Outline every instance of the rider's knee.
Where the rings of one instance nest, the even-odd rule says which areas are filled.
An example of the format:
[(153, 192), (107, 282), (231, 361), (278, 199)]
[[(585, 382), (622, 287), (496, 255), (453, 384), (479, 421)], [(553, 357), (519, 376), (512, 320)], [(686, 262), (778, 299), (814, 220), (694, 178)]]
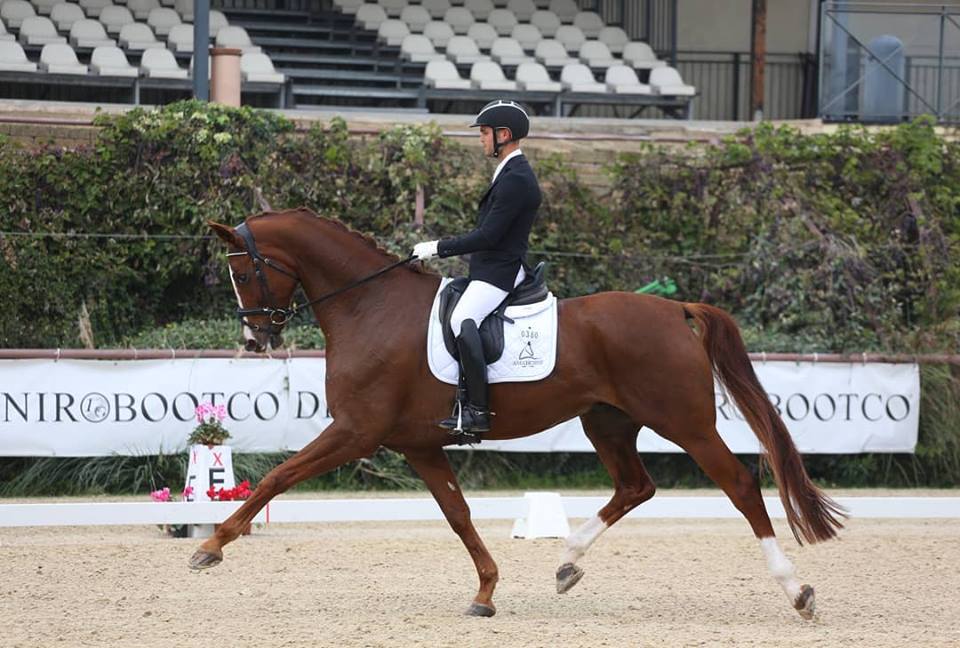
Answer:
[(472, 317), (458, 317), (456, 311), (451, 316), (450, 324), (454, 337), (459, 337), (465, 326), (476, 330), (478, 327), (475, 321)]

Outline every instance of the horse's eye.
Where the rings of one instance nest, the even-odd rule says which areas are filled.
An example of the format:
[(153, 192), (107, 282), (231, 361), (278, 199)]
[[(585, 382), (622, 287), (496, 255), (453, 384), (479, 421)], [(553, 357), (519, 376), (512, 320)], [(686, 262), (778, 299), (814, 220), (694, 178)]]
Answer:
[(237, 284), (245, 284), (248, 280), (248, 275), (245, 273), (234, 273), (234, 278)]

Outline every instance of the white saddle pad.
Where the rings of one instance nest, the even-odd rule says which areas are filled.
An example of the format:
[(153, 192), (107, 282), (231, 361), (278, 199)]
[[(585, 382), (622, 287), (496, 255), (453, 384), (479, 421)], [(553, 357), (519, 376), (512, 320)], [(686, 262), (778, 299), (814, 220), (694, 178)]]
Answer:
[[(550, 292), (546, 300), (533, 304), (507, 307), (505, 314), (515, 323), (504, 322), (504, 350), (499, 360), (488, 366), (488, 379), (489, 383), (538, 381), (545, 378), (553, 371), (556, 361), (557, 321), (557, 299)], [(441, 282), (431, 309), (428, 330), (428, 363), (431, 371), (438, 380), (450, 384), (457, 384), (459, 372), (458, 363), (447, 350), (444, 342), (439, 320), (440, 293), (451, 279), (446, 277)]]

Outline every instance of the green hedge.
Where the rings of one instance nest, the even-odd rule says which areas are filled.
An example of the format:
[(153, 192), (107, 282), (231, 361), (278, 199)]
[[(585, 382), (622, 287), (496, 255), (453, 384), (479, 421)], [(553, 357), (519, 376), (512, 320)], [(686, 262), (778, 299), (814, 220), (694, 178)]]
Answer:
[[(752, 350), (934, 352), (960, 349), (960, 255), (960, 145), (937, 134), (931, 119), (876, 132), (846, 126), (831, 134), (804, 135), (791, 128), (764, 124), (714, 145), (666, 148), (655, 146), (620, 156), (608, 169), (611, 191), (602, 195), (580, 182), (568, 159), (543, 154), (533, 160), (546, 196), (532, 236), (533, 260), (548, 259), (551, 287), (561, 298), (611, 289), (631, 290), (667, 276), (678, 284), (677, 300), (713, 302), (737, 315)], [(183, 101), (166, 107), (97, 118), (102, 129), (95, 146), (72, 151), (51, 146), (29, 151), (0, 139), (0, 292), (9, 316), (0, 320), (0, 347), (234, 346), (239, 330), (229, 315), (235, 307), (220, 243), (208, 237), (206, 219), (234, 223), (259, 210), (258, 191), (275, 209), (305, 205), (376, 237), (386, 248), (405, 255), (414, 242), (468, 229), (489, 176), (489, 165), (474, 151), (443, 137), (435, 125), (399, 126), (374, 137), (351, 138), (342, 119), (295, 134), (293, 124), (275, 113)], [(956, 376), (943, 367), (924, 368), (921, 443), (916, 456), (813, 459), (826, 467), (822, 476), (841, 475), (846, 483), (951, 484), (960, 478)], [(298, 348), (322, 347), (322, 333), (304, 328), (286, 337)], [(425, 226), (414, 224), (413, 205), (418, 185), (426, 195)], [(444, 273), (463, 273), (464, 262), (455, 258), (437, 264)]]

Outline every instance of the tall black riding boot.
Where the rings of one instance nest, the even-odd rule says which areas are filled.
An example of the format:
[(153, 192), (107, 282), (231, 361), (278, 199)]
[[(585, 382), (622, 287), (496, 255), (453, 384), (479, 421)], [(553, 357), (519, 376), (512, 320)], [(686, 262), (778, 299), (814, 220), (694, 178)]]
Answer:
[(447, 428), (460, 437), (462, 443), (476, 443), (480, 441), (480, 434), (489, 431), (489, 407), (487, 377), (486, 373), (487, 369), (478, 328), (473, 320), (467, 320), (462, 324), (460, 336), (456, 339), (460, 357), (461, 379), (466, 385), (466, 402), (459, 400), (459, 409), (455, 408), (454, 415), (440, 423), (441, 427)]

